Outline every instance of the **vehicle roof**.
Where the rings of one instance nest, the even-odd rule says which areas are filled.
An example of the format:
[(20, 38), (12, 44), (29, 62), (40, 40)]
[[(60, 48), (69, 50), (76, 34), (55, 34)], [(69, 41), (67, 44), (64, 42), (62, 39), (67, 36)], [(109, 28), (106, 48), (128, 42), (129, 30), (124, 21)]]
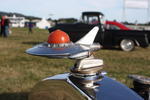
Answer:
[(100, 12), (97, 12), (90, 11), (86, 12), (82, 12), (83, 17), (85, 15), (99, 15), (104, 16), (104, 14)]

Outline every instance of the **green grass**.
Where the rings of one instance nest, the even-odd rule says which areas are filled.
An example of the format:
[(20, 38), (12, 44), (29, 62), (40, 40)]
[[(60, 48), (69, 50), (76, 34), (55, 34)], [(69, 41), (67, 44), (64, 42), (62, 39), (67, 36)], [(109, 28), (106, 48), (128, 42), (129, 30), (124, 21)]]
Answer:
[[(30, 34), (28, 33), (28, 29), (24, 28), (12, 28), (12, 33), (8, 38), (4, 38), (0, 37), (0, 100), (27, 100), (27, 95), (28, 93), (35, 84), (42, 79), (49, 76), (61, 73), (68, 72), (70, 67), (71, 66), (72, 66), (74, 62), (73, 60), (65, 59), (49, 59), (42, 57), (32, 56), (25, 53), (25, 50), (32, 47), (34, 45), (43, 42), (47, 41), (48, 35), (48, 31), (44, 30), (36, 29), (34, 29), (34, 33)], [(135, 51), (131, 52), (124, 52), (120, 50), (101, 50), (95, 53), (95, 57), (103, 59), (106, 66), (103, 70), (107, 71), (108, 72), (108, 76), (114, 77), (119, 81), (129, 86), (131, 86), (131, 82), (127, 77), (128, 74), (136, 74), (145, 75), (150, 77), (150, 48), (145, 49), (141, 48), (136, 48)]]

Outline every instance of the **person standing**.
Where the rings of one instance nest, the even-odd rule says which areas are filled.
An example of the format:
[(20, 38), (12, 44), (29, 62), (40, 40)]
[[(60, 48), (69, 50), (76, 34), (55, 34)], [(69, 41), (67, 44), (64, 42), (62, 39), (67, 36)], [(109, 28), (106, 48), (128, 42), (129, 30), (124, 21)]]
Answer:
[(5, 21), (4, 24), (5, 30), (4, 34), (5, 32), (4, 37), (8, 37), (10, 29), (10, 21), (6, 15), (5, 17)]
[(1, 26), (1, 33), (0, 31), (1, 35), (1, 36), (8, 37), (9, 33), (9, 27), (10, 21), (7, 16), (2, 16), (0, 24)]
[(5, 16), (3, 16), (2, 15), (0, 24), (1, 26), (1, 30), (0, 35), (3, 36), (4, 36), (5, 32)]
[(31, 20), (30, 21), (28, 24), (29, 31), (28, 32), (28, 33), (32, 33), (33, 32), (32, 27), (33, 29), (33, 24)]

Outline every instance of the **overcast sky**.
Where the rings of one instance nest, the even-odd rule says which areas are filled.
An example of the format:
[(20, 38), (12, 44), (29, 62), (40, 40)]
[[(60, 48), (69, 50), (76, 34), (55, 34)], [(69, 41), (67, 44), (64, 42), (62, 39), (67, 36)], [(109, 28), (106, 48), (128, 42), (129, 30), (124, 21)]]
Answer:
[[(115, 19), (119, 21), (122, 21), (123, 17), (123, 0), (0, 0), (1, 1), (0, 6), (0, 11), (15, 12), (21, 13), (23, 14), (35, 16), (40, 17), (44, 17), (46, 18), (51, 17), (52, 19), (65, 18), (73, 17), (79, 19), (81, 15), (81, 12), (86, 11), (99, 11), (105, 14), (106, 19), (109, 20), (113, 20)], [(143, 9), (135, 10), (137, 9), (126, 9), (126, 18), (125, 18), (127, 21), (134, 22), (137, 20), (139, 21), (137, 22), (143, 22), (147, 21), (147, 10)]]

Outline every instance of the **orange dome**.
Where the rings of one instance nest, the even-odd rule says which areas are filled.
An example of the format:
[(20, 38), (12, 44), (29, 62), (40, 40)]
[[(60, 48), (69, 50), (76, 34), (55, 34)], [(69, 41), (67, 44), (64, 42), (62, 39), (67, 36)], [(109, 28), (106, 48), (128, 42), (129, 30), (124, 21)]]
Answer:
[(49, 35), (48, 40), (47, 42), (51, 44), (55, 44), (68, 43), (70, 42), (70, 38), (69, 38), (68, 34), (60, 30), (55, 30), (57, 31), (54, 31)]

